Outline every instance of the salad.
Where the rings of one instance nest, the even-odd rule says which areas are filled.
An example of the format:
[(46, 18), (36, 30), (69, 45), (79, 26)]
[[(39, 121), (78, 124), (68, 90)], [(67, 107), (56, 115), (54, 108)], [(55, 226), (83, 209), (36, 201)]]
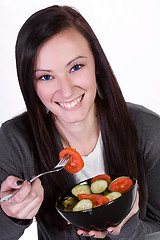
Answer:
[(102, 174), (96, 176), (91, 179), (91, 183), (90, 184), (82, 183), (84, 184), (79, 184), (72, 188), (70, 196), (65, 197), (62, 203), (64, 210), (69, 211), (73, 211), (73, 212), (86, 210), (89, 209), (95, 208), (110, 202), (120, 197), (127, 192), (133, 187), (134, 183), (129, 176), (121, 176), (116, 178), (112, 180), (110, 176), (106, 174)]

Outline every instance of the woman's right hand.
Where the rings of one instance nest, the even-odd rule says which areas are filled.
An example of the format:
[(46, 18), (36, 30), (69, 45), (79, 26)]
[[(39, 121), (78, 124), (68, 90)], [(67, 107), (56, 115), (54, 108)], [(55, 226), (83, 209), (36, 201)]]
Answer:
[(40, 179), (36, 179), (31, 185), (27, 180), (23, 181), (21, 185), (19, 186), (17, 185), (17, 181), (22, 179), (17, 178), (13, 176), (10, 176), (2, 183), (1, 188), (1, 194), (4, 195), (10, 194), (13, 190), (19, 189), (19, 191), (9, 200), (11, 201), (5, 201), (1, 203), (1, 207), (5, 214), (11, 217), (18, 219), (32, 219), (37, 213), (43, 201), (44, 197), (44, 190), (41, 184), (41, 183)]

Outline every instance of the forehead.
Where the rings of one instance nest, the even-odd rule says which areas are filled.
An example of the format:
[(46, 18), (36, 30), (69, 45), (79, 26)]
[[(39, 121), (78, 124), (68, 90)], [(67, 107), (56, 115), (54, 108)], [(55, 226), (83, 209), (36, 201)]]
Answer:
[(46, 42), (41, 45), (38, 50), (36, 56), (36, 66), (38, 63), (38, 65), (43, 62), (47, 59), (48, 63), (50, 61), (58, 61), (58, 59), (64, 60), (69, 62), (71, 57), (72, 58), (76, 57), (76, 55), (88, 55), (86, 56), (92, 55), (88, 42), (81, 33), (74, 29), (67, 29), (62, 32), (55, 35)]

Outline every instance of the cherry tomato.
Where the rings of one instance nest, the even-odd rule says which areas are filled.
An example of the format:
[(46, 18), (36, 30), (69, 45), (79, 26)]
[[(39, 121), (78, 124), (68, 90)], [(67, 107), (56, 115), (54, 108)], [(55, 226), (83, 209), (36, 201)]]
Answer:
[(80, 171), (84, 166), (84, 164), (83, 160), (81, 156), (75, 149), (68, 147), (66, 148), (64, 148), (59, 154), (59, 159), (63, 158), (64, 156), (64, 155), (68, 154), (72, 156), (71, 157), (67, 164), (64, 168), (69, 172), (72, 173), (76, 173)]
[(119, 177), (112, 181), (109, 186), (109, 191), (112, 192), (114, 191), (119, 192), (122, 194), (123, 194), (127, 192), (133, 187), (134, 183), (129, 177), (125, 177), (125, 176), (123, 177)]
[(91, 185), (94, 181), (102, 179), (107, 181), (108, 185), (111, 181), (111, 179), (109, 175), (105, 174), (101, 174), (96, 176), (91, 180)]
[(78, 194), (78, 196), (79, 200), (86, 199), (87, 199), (91, 200), (93, 204), (93, 208), (103, 205), (109, 202), (109, 199), (106, 197), (101, 195), (93, 194)]

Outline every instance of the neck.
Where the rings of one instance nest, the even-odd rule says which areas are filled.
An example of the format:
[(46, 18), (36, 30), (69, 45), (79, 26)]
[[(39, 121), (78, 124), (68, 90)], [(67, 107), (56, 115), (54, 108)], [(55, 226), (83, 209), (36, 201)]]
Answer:
[(92, 152), (95, 147), (98, 140), (99, 134), (99, 128), (97, 118), (95, 112), (94, 115), (90, 116), (89, 118), (82, 122), (71, 124), (65, 124), (65, 126), (58, 124), (59, 127), (63, 133), (65, 137), (65, 138), (62, 139), (63, 146), (66, 147), (70, 146), (71, 147), (75, 149), (83, 156), (85, 156)]

